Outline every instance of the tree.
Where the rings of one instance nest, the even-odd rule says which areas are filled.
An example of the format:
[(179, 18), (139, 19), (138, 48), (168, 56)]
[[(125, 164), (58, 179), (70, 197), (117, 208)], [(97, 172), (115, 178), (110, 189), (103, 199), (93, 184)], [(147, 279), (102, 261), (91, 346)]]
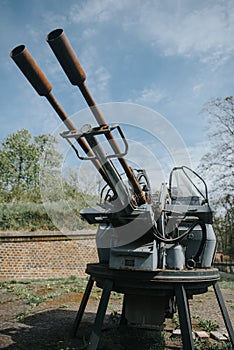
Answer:
[(210, 149), (202, 158), (200, 168), (203, 174), (205, 174), (209, 181), (211, 189), (211, 197), (215, 210), (215, 219), (214, 224), (219, 243), (219, 249), (234, 256), (234, 243), (233, 220), (234, 188), (233, 178), (234, 172), (234, 96), (230, 96), (223, 99), (217, 98), (208, 102), (205, 106), (203, 110), (207, 117), (209, 124), (209, 131), (208, 136), (210, 143)]
[(222, 200), (220, 200), (217, 204), (218, 206), (222, 205), (222, 213), (224, 214), (220, 214), (218, 210), (214, 218), (214, 226), (218, 239), (219, 245), (218, 250), (227, 254), (233, 257), (234, 259), (234, 229), (233, 225), (234, 221), (234, 216), (233, 197), (229, 196), (227, 196)]
[(55, 149), (56, 139), (50, 135), (40, 135), (33, 138), (27, 129), (23, 129), (9, 135), (3, 140), (0, 150), (0, 178), (1, 200), (4, 201), (10, 201), (21, 200), (27, 198), (35, 201), (40, 199), (40, 187), (39, 174), (41, 168), (48, 169), (57, 168), (60, 164), (60, 155)]
[(219, 98), (209, 101), (203, 110), (208, 117), (209, 127), (209, 131), (208, 135), (210, 142), (211, 150), (204, 155), (201, 161), (203, 171), (205, 170), (210, 177), (212, 182), (215, 186), (211, 190), (215, 190), (218, 194), (223, 196), (233, 194), (234, 192), (234, 185), (233, 180), (234, 170), (233, 166), (234, 162), (234, 97), (231, 96), (224, 99)]

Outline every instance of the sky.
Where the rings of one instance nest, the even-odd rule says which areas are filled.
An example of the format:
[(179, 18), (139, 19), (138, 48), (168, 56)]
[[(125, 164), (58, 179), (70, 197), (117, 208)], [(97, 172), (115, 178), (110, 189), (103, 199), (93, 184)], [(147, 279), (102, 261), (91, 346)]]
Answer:
[[(1, 108), (0, 119), (0, 142), (9, 134), (23, 128), (27, 129), (34, 135), (45, 133), (53, 133), (60, 126), (60, 121), (44, 97), (39, 97), (10, 58), (9, 54), (12, 49), (20, 44), (25, 45), (53, 85), (53, 92), (70, 117), (86, 107), (78, 88), (71, 85), (61, 69), (45, 39), (48, 33), (57, 28), (63, 28), (77, 55), (87, 75), (86, 83), (98, 104), (106, 104), (118, 106), (117, 111), (122, 112), (122, 106), (129, 107), (129, 116), (125, 114), (123, 122), (134, 124), (133, 105), (139, 106), (136, 125), (155, 134), (164, 124), (164, 146), (170, 150), (173, 128), (175, 139), (181, 141), (195, 165), (207, 149), (207, 132), (209, 127), (202, 112), (205, 103), (214, 98), (230, 96), (233, 92), (234, 50), (234, 2), (230, 0), (117, 0), (0, 0), (0, 29), (1, 35), (0, 66), (1, 88), (0, 101)], [(154, 140), (148, 140), (153, 151), (157, 152), (152, 145)], [(163, 119), (153, 118), (154, 112)], [(145, 116), (148, 112), (153, 113), (151, 117)]]

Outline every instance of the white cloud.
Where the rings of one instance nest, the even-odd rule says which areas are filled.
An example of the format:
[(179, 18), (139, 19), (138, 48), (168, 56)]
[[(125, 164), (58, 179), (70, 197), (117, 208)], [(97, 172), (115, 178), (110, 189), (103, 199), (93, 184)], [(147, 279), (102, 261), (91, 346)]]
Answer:
[(192, 9), (192, 2), (179, 1), (181, 6), (172, 6), (172, 1), (170, 7), (163, 6), (151, 2), (142, 7), (138, 21), (131, 24), (125, 23), (125, 29), (136, 31), (138, 27), (138, 32), (141, 38), (162, 49), (164, 55), (178, 55), (190, 57), (195, 55), (199, 57), (201, 61), (216, 64), (226, 60), (234, 50), (234, 46), (232, 38), (234, 31), (234, 3), (231, 1), (218, 1), (214, 3), (210, 1), (202, 2), (196, 2), (196, 8)]
[(70, 17), (73, 23), (106, 23), (112, 20), (116, 12), (117, 12), (127, 7), (131, 6), (130, 1), (118, 0), (120, 1), (110, 0), (89, 0), (80, 4), (75, 4), (71, 7), (70, 12)]
[[(101, 66), (96, 69), (93, 75), (92, 80), (90, 85), (92, 88), (92, 92), (97, 98), (100, 102), (104, 101), (109, 100), (110, 96), (109, 95), (109, 83), (111, 79), (111, 75), (110, 74), (106, 68), (102, 66)], [(92, 82), (93, 80), (94, 84)]]
[(83, 48), (80, 57), (80, 61), (86, 72), (87, 76), (87, 84), (92, 92), (92, 93), (99, 101), (99, 103), (104, 101), (109, 100), (110, 96), (109, 95), (109, 83), (111, 79), (111, 75), (107, 68), (102, 65), (100, 61), (99, 53), (95, 45), (91, 43), (87, 43)]
[(188, 57), (197, 56), (201, 62), (212, 64), (216, 67), (225, 62), (234, 52), (234, 43), (232, 39), (234, 32), (234, 2), (230, 0), (225, 1), (219, 0), (215, 2), (210, 0), (206, 1), (198, 1), (194, 2), (185, 0), (177, 1), (166, 1), (162, 2), (150, 0), (145, 2), (137, 1), (125, 0), (113, 1), (115, 0), (89, 0), (82, 4), (75, 4), (70, 8), (69, 17), (71, 22), (76, 23), (90, 25), (90, 29), (84, 34), (89, 36), (94, 35), (99, 29), (99, 25), (115, 24), (126, 32), (130, 32), (137, 36), (143, 41), (149, 43), (153, 47), (159, 48), (164, 55), (176, 55)]
[(82, 36), (82, 37), (84, 40), (88, 40), (93, 37), (95, 36), (96, 32), (95, 28), (89, 28), (91, 27), (87, 28), (83, 31)]
[(152, 86), (154, 87), (145, 88), (141, 91), (139, 92), (137, 97), (135, 99), (134, 97), (134, 102), (137, 103), (150, 107), (153, 107), (159, 102), (167, 97), (165, 91), (159, 89), (159, 88)]
[(54, 11), (46, 11), (43, 15), (43, 20), (47, 27), (51, 29), (55, 28), (59, 26), (59, 27), (63, 26), (67, 24), (69, 20), (67, 15), (66, 13), (62, 14), (55, 13)]
[(193, 92), (195, 97), (199, 96), (201, 94), (202, 90), (204, 87), (204, 82), (199, 82), (201, 83), (196, 83), (193, 87)]

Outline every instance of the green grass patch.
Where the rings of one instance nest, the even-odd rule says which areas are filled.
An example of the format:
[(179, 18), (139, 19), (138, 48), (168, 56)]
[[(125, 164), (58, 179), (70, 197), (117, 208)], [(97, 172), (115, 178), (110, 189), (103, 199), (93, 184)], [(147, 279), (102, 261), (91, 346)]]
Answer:
[(204, 319), (206, 320), (201, 320), (198, 322), (198, 326), (203, 330), (209, 333), (209, 332), (214, 331), (216, 331), (219, 327), (219, 325), (215, 322), (209, 319)]
[(57, 278), (59, 279), (43, 279), (45, 280), (37, 279), (39, 280), (16, 281), (4, 282), (0, 283), (0, 292), (4, 294), (11, 294), (17, 296), (18, 299), (23, 300), (28, 307), (22, 312), (16, 316), (20, 319), (22, 319), (28, 315), (32, 309), (47, 300), (51, 299), (55, 299), (63, 295), (71, 292), (82, 293), (84, 292), (86, 286), (87, 280), (82, 278), (77, 278), (73, 276), (65, 279)]
[(194, 344), (194, 346), (195, 350), (232, 350), (232, 346), (229, 341), (227, 342), (217, 342), (211, 343), (210, 341), (206, 340), (195, 339)]
[(234, 290), (234, 273), (230, 273), (220, 272), (221, 279), (220, 280), (219, 284), (220, 288), (226, 289), (230, 289)]
[[(29, 202), (5, 203), (0, 203), (0, 231), (33, 231), (46, 230), (53, 231), (58, 229), (53, 222), (58, 222), (72, 230), (79, 230), (88, 227), (88, 223), (83, 220), (80, 215), (80, 210), (83, 208), (84, 204), (73, 200), (68, 200), (66, 204), (75, 216), (76, 220), (71, 221), (69, 216), (64, 208), (63, 203), (59, 202), (55, 202), (49, 203), (45, 209), (44, 205), (39, 203)], [(53, 221), (51, 219), (52, 216)]]
[[(53, 300), (63, 295), (70, 293), (84, 293), (87, 283), (87, 279), (83, 278), (78, 278), (74, 276), (70, 276), (69, 278), (58, 278), (38, 279), (19, 281), (14, 280), (9, 282), (4, 282), (0, 283), (0, 292), (4, 294), (11, 294), (18, 297), (18, 299), (23, 300), (28, 307), (22, 312), (16, 316), (21, 319), (27, 316), (31, 310), (35, 307), (48, 300)], [(101, 296), (102, 290), (94, 285), (90, 297), (95, 300), (99, 300)], [(121, 299), (123, 295), (113, 292), (112, 299)], [(67, 308), (67, 304), (61, 304), (60, 308)]]

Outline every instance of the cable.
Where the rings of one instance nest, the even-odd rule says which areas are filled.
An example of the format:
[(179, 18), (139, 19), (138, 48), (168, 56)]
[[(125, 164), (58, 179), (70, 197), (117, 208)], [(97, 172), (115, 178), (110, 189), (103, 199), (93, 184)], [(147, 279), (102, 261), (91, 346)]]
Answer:
[(193, 230), (196, 225), (199, 225), (203, 230), (203, 223), (198, 220), (197, 220), (182, 234), (179, 237), (168, 239), (162, 236), (155, 225), (153, 227), (153, 234), (155, 238), (161, 242), (171, 244), (179, 242), (181, 240), (187, 236)]

